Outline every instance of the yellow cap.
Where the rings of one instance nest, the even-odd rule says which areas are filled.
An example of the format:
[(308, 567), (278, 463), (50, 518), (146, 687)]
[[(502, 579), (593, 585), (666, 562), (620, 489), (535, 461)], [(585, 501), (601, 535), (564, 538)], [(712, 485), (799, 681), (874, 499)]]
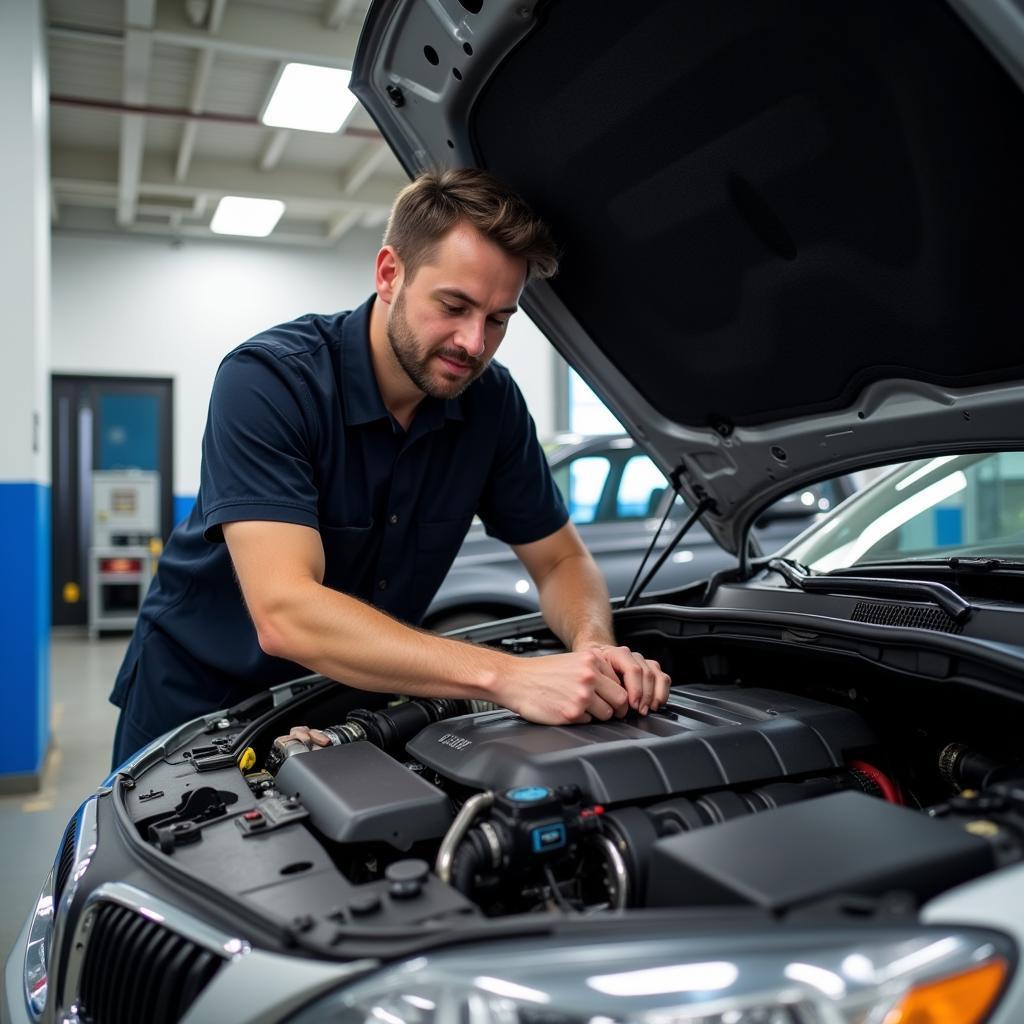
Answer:
[(252, 768), (256, 763), (256, 754), (252, 747), (246, 747), (239, 756), (238, 765), (241, 771), (245, 772)]

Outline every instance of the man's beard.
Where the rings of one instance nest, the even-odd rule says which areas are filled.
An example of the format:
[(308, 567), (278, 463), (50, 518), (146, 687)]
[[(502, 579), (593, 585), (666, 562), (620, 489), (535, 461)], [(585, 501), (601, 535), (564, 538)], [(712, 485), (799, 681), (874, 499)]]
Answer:
[[(387, 336), (396, 360), (413, 383), (428, 396), (439, 399), (449, 399), (457, 397), (486, 369), (486, 362), (477, 358), (467, 357), (460, 349), (443, 347), (431, 352), (425, 352), (407, 320), (405, 313), (404, 295), (401, 291), (391, 306), (391, 315), (387, 324)], [(468, 367), (472, 370), (466, 376), (451, 380), (431, 374), (429, 367), (432, 360), (439, 355), (451, 361)]]

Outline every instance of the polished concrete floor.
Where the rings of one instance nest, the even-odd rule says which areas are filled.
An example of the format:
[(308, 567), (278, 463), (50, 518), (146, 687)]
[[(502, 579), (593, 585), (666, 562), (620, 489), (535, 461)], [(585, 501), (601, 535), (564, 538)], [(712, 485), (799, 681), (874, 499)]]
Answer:
[(0, 798), (0, 963), (4, 962), (52, 863), (66, 823), (82, 801), (109, 773), (112, 739), (118, 711), (106, 701), (127, 643), (127, 635), (90, 641), (83, 635), (55, 635), (51, 644), (52, 746), (38, 793)]

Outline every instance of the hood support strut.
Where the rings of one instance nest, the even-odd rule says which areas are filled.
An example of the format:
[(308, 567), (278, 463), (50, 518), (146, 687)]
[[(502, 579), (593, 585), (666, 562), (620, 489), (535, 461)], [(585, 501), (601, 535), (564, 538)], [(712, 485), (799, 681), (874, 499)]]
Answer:
[[(628, 591), (623, 601), (622, 607), (627, 608), (633, 605), (678, 544), (705, 512), (713, 508), (715, 503), (711, 498), (704, 497), (698, 503), (671, 541), (663, 550), (649, 571), (640, 580), (641, 574), (656, 544), (662, 529), (670, 514), (674, 502), (670, 502), (649, 546), (642, 559)], [(682, 468), (681, 466), (672, 471), (670, 478), (674, 493), (678, 498), (680, 489), (680, 479)]]

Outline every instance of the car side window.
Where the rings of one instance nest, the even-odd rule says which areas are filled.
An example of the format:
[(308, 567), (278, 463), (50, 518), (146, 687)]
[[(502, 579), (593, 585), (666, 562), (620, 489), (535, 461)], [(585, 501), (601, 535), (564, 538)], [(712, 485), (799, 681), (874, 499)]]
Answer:
[(582, 456), (556, 468), (554, 478), (566, 502), (571, 520), (576, 525), (592, 523), (596, 517), (600, 501), (610, 470), (610, 461), (604, 456)]
[(647, 518), (656, 514), (668, 481), (647, 455), (637, 454), (629, 459), (623, 469), (616, 497), (615, 516), (616, 520), (626, 520)]

